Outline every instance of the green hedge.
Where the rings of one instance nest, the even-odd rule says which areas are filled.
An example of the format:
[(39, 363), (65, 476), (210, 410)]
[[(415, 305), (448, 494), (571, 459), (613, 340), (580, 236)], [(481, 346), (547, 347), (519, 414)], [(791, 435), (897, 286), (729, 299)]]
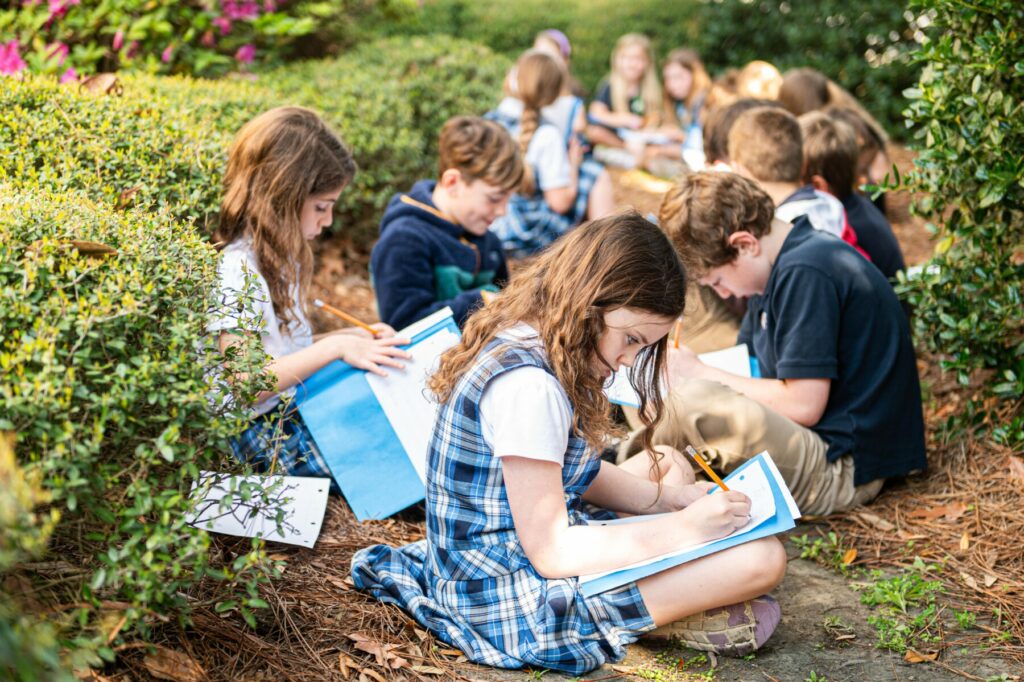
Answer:
[(536, 33), (545, 28), (557, 28), (565, 32), (573, 44), (572, 71), (591, 93), (608, 71), (610, 54), (617, 37), (628, 32), (641, 32), (653, 39), (659, 59), (676, 47), (687, 46), (699, 49), (713, 75), (755, 59), (768, 60), (783, 69), (796, 66), (813, 66), (848, 88), (896, 135), (902, 134), (900, 113), (905, 104), (899, 94), (917, 79), (906, 57), (918, 26), (908, 23), (905, 3), (900, 0), (842, 2), (838, 0), (811, 3), (782, 0), (709, 0), (672, 3), (647, 0), (629, 3), (618, 0), (565, 0), (556, 4), (543, 0), (521, 0), (515, 3), (489, 3), (466, 0), (427, 0), (422, 7), (404, 18), (379, 27), (380, 32), (396, 34), (450, 34), (476, 41), (513, 58), (530, 45)]
[[(185, 613), (188, 588), (208, 576), (227, 581), (225, 594), (245, 593), (233, 606), (249, 610), (268, 569), (259, 543), (224, 562), (211, 556), (208, 535), (185, 524), (189, 488), (201, 469), (232, 470), (227, 437), (244, 425), (247, 414), (239, 408), (210, 409), (211, 369), (224, 361), (212, 348), (204, 327), (216, 282), (217, 254), (200, 234), (163, 213), (120, 212), (78, 193), (28, 192), (0, 187), (0, 414), (0, 430), (14, 432), (20, 465), (40, 484), (61, 516), (50, 538), (51, 551), (82, 571), (58, 582), (61, 588), (43, 590), (36, 598), (66, 605), (51, 616), (74, 665), (113, 658), (112, 646), (138, 630), (145, 632), (157, 616)], [(250, 397), (267, 382), (255, 371), (266, 359), (251, 342), (228, 359), (229, 366), (250, 372), (253, 379), (235, 385), (241, 395)], [(93, 240), (118, 250), (115, 256), (90, 256), (67, 240)], [(126, 618), (121, 636), (108, 643), (112, 618)]]
[(320, 111), (353, 150), (360, 169), (354, 182), (341, 196), (335, 229), (348, 232), (357, 246), (367, 249), (376, 237), (380, 214), (391, 195), (436, 172), (436, 137), (443, 120), (460, 113), (482, 113), (496, 104), (508, 60), (472, 43), (448, 39), (382, 40), (335, 60), (297, 63), (265, 74), (255, 83), (242, 80), (209, 81), (178, 77), (124, 75), (122, 96), (91, 96), (44, 78), (8, 79), (0, 91), (0, 181), (25, 190), (43, 186), (58, 190), (80, 190), (107, 204), (168, 211), (178, 221), (194, 221), (207, 232), (219, 206), (222, 175), (231, 139), (240, 126), (262, 111), (284, 104), (300, 104)]
[(976, 411), (980, 418), (1002, 413), (1010, 419), (984, 422), (995, 438), (1019, 450), (1024, 447), (1024, 253), (1024, 98), (1024, 8), (1015, 0), (982, 0), (969, 6), (944, 0), (919, 1), (915, 9), (930, 12), (934, 18), (928, 41), (917, 56), (925, 65), (919, 86), (907, 92), (913, 101), (907, 112), (920, 153), (904, 187), (927, 195), (914, 206), (917, 212), (940, 222), (938, 253), (920, 277), (903, 281), (901, 288), (914, 304), (918, 339), (941, 356), (943, 367), (956, 373), (961, 383), (968, 384), (973, 369), (992, 369), (987, 386), (989, 395), (997, 397), (994, 409)]

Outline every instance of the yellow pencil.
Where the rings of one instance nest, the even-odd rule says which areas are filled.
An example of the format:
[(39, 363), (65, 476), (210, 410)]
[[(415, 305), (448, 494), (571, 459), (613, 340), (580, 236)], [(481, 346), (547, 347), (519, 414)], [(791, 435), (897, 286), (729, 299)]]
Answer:
[(673, 336), (674, 340), (674, 348), (678, 350), (680, 342), (681, 326), (681, 319), (677, 319), (677, 320), (674, 326)]
[(715, 483), (724, 491), (730, 491), (728, 487), (721, 479), (708, 465), (692, 446), (687, 445), (686, 448), (687, 453), (693, 458), (711, 479)]
[(370, 326), (351, 315), (326, 303), (319, 299), (313, 301), (315, 307), (320, 308), (330, 313), (351, 324), (359, 327), (367, 331), (375, 338), (377, 338), (377, 332)]

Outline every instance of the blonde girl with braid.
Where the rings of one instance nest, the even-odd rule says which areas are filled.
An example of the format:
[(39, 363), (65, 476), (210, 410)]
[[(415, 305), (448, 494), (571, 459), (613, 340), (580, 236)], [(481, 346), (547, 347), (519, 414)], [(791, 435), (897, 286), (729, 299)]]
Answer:
[(306, 311), (312, 271), (312, 253), (309, 242), (333, 223), (333, 206), (357, 169), (350, 151), (313, 111), (297, 107), (279, 107), (259, 115), (241, 128), (231, 146), (224, 181), (224, 193), (215, 240), (220, 250), (219, 301), (212, 311), (206, 331), (214, 335), (225, 355), (246, 336), (256, 336), (270, 360), (264, 368), (274, 386), (255, 397), (250, 426), (231, 443), (236, 457), (261, 472), (274, 467), (278, 472), (301, 476), (330, 477), (330, 473), (304, 422), (289, 401), (295, 386), (335, 359), (383, 376), (385, 367), (401, 368), (409, 354), (398, 347), (409, 340), (395, 337), (394, 329), (384, 324), (372, 325), (375, 334), (354, 327), (314, 336)]
[(543, 248), (580, 222), (610, 214), (614, 210), (611, 181), (606, 171), (598, 164), (584, 162), (582, 145), (573, 137), (567, 147), (558, 127), (543, 118), (541, 110), (560, 97), (567, 75), (562, 61), (542, 51), (530, 49), (517, 60), (514, 92), (503, 100), (487, 117), (504, 125), (518, 143), (525, 162), (525, 176), (519, 190), (510, 201), (507, 214), (495, 221), (491, 228), (501, 239), (506, 250), (513, 256), (524, 256)]

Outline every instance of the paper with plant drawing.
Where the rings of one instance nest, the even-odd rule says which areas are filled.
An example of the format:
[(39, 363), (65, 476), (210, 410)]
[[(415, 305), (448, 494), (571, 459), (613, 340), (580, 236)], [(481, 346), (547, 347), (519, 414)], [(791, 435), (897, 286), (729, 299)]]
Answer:
[[(313, 547), (319, 535), (325, 513), (331, 480), (324, 478), (281, 476), (239, 476), (203, 471), (199, 480), (193, 483), (192, 496), (196, 503), (195, 512), (187, 522), (194, 527), (223, 534), (241, 537), (260, 537), (266, 540), (307, 547)], [(278, 509), (282, 512), (279, 524)]]

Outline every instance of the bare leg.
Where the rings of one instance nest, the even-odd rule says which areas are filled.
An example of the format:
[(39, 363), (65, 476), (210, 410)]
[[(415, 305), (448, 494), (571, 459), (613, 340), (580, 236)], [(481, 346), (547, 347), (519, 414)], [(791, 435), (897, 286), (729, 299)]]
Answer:
[(592, 146), (600, 145), (617, 148), (621, 148), (626, 145), (621, 138), (613, 131), (602, 126), (594, 125), (589, 125), (586, 129), (586, 137)]
[(607, 216), (614, 212), (615, 207), (612, 182), (608, 172), (605, 169), (597, 178), (591, 190), (587, 200), (588, 204), (587, 209), (587, 218), (592, 220)]
[(783, 546), (775, 537), (769, 537), (743, 544), (661, 572), (637, 582), (643, 601), (656, 625), (661, 626), (700, 612), (752, 599), (770, 591), (780, 583), (784, 577), (787, 559)]

